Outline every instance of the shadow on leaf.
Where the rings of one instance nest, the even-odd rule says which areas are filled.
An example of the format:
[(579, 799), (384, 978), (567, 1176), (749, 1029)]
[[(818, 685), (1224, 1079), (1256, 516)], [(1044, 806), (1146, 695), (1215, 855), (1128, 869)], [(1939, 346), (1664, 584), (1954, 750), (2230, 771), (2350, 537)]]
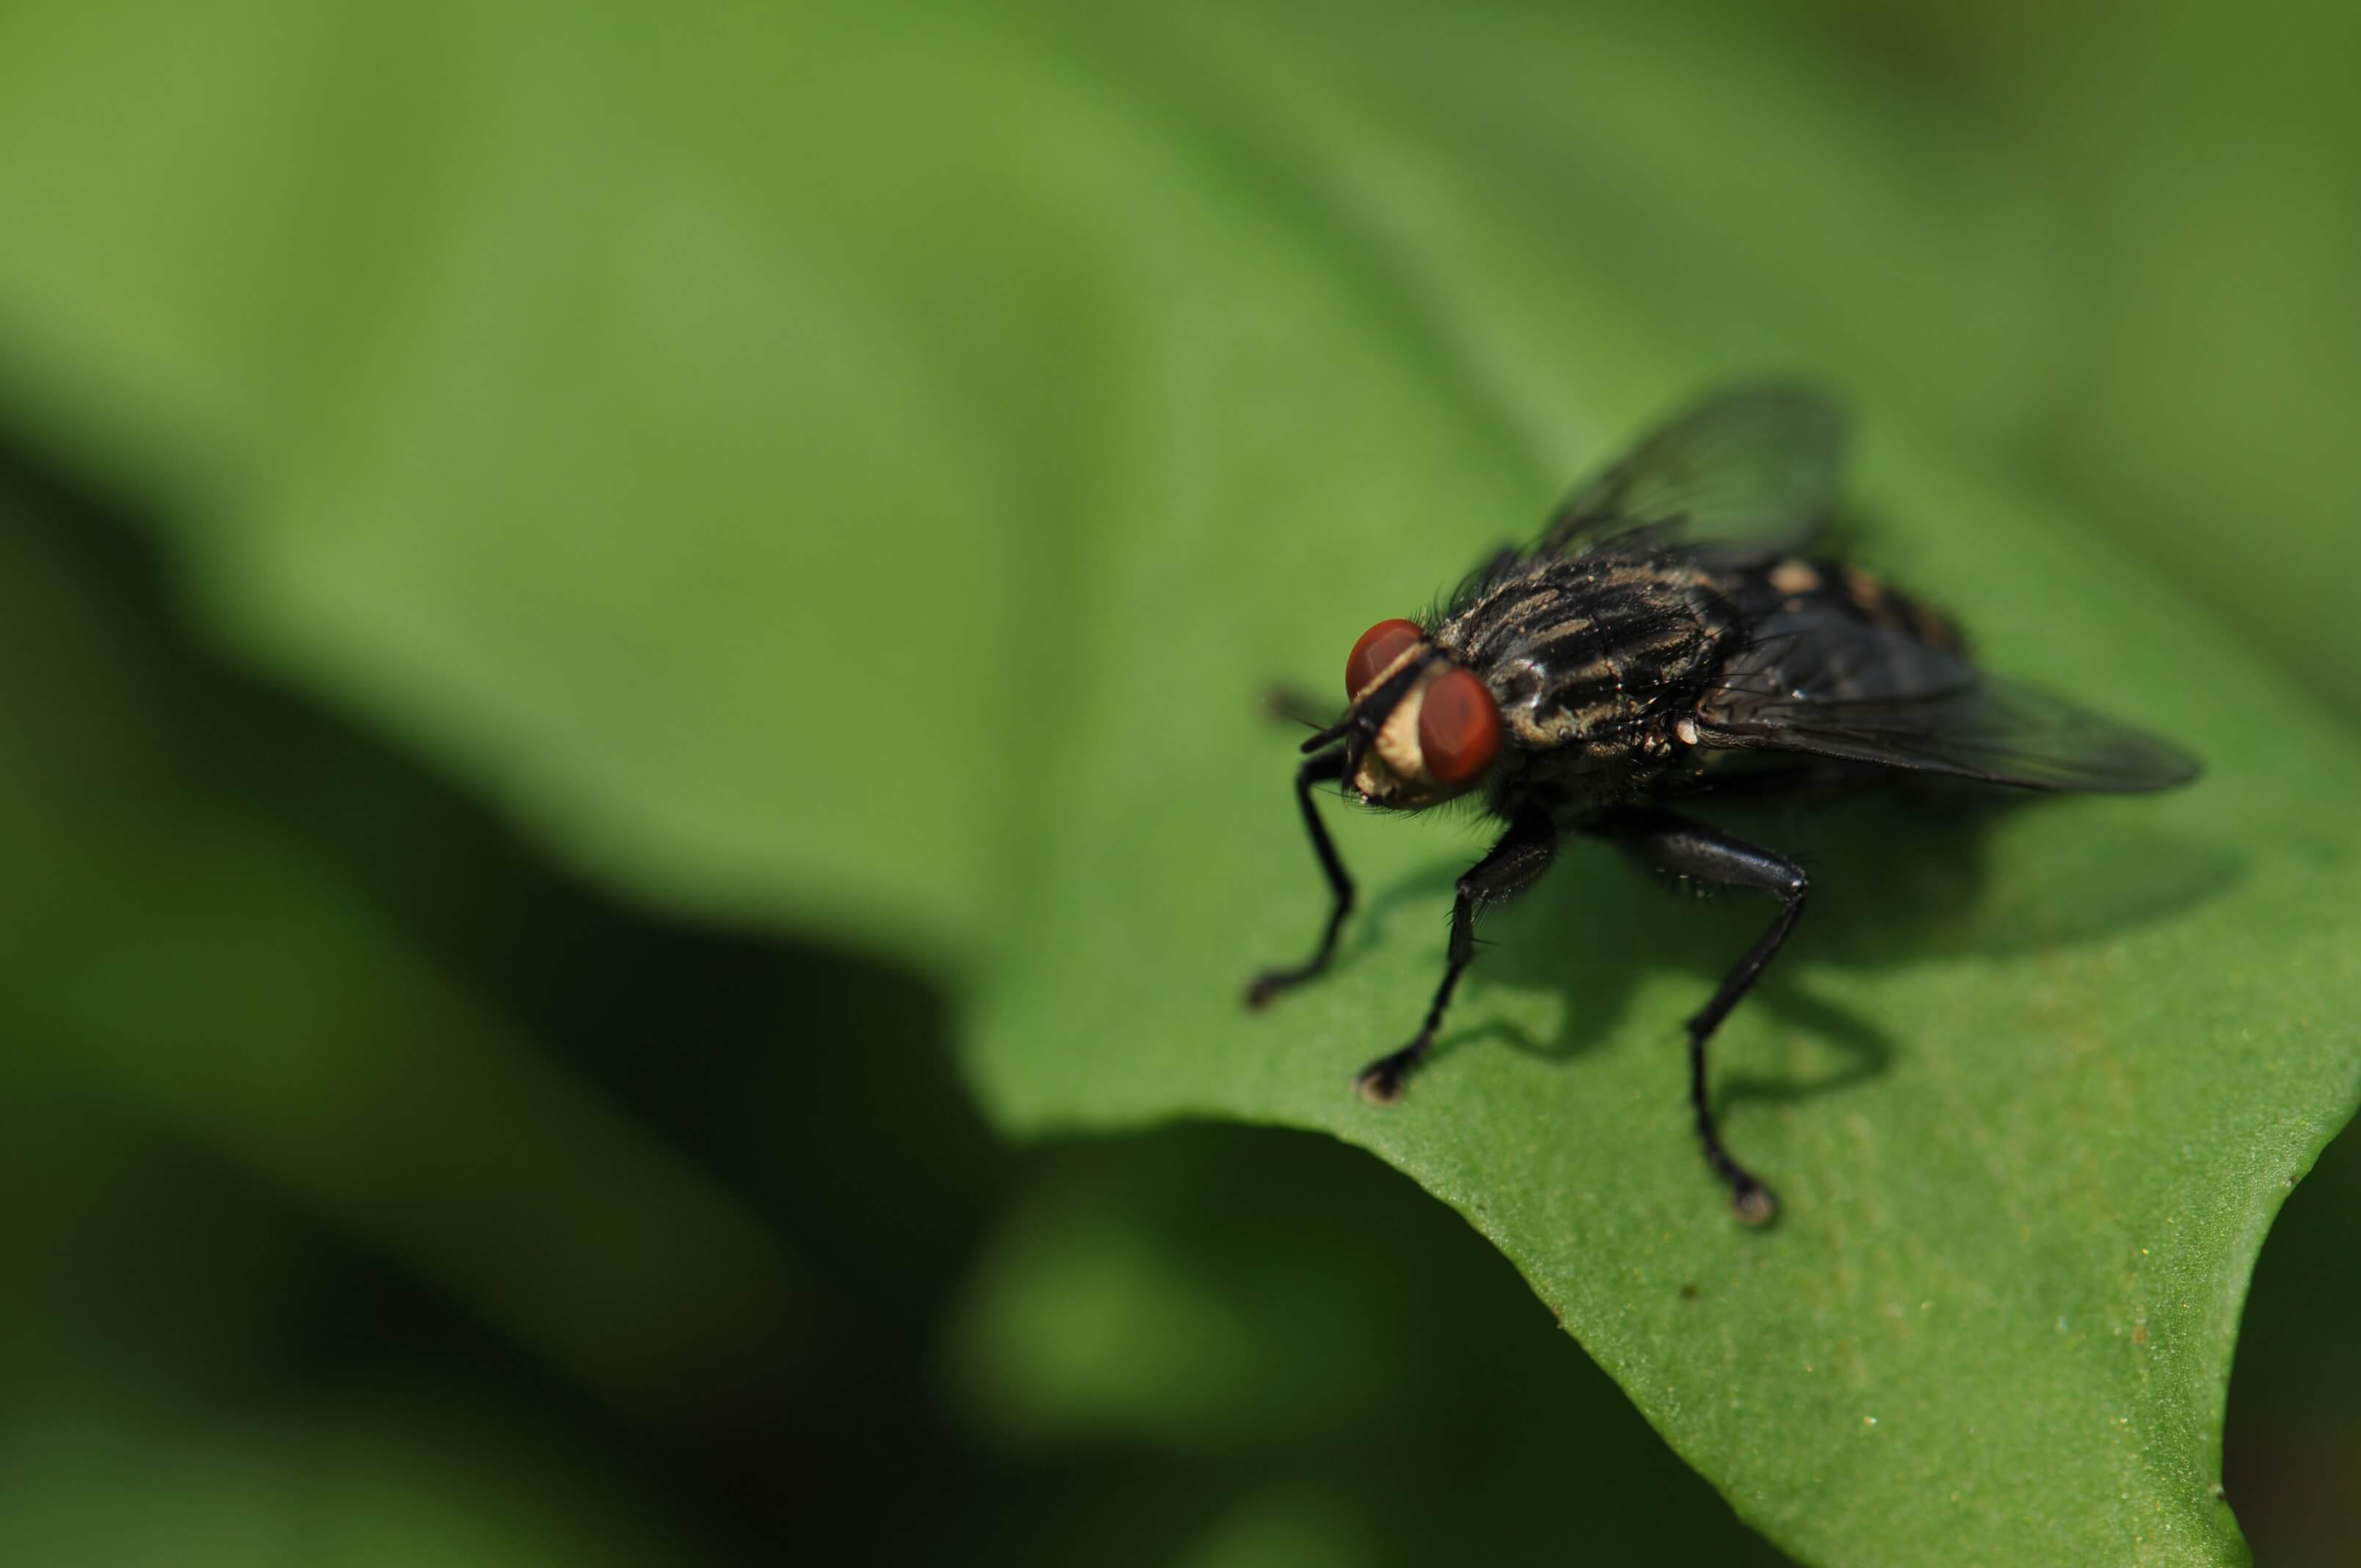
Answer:
[[(1790, 1102), (1846, 1090), (1889, 1070), (1897, 1045), (1870, 1021), (1809, 993), (1809, 975), (1817, 966), (1878, 967), (1952, 958), (2002, 959), (2105, 940), (2226, 894), (2245, 875), (2242, 857), (2221, 844), (2124, 818), (2125, 806), (1924, 788), (1861, 797), (1811, 810), (1749, 808), (1713, 812), (1717, 825), (1792, 857), (1813, 877), (1812, 903), (1786, 948), (1742, 1008), (1763, 1011), (1843, 1052), (1850, 1064), (1806, 1083), (1742, 1074), (1718, 1085), (1718, 1103)], [(1549, 875), (1513, 906), (1489, 913), (1463, 997), (1496, 985), (1555, 992), (1566, 1000), (1557, 1030), (1546, 1037), (1506, 1020), (1445, 1033), (1431, 1060), (1489, 1040), (1551, 1059), (1573, 1059), (1599, 1045), (1625, 1009), (1639, 976), (1668, 961), (1697, 976), (1698, 1005), (1770, 918), (1769, 901), (1670, 879), (1627, 862), (1609, 844), (1570, 835)], [(1367, 905), (1354, 956), (1380, 946), (1389, 914), (1449, 895), (1461, 868), (1441, 861), (1385, 888)], [(1436, 931), (1431, 957), (1439, 976), (1445, 934)]]

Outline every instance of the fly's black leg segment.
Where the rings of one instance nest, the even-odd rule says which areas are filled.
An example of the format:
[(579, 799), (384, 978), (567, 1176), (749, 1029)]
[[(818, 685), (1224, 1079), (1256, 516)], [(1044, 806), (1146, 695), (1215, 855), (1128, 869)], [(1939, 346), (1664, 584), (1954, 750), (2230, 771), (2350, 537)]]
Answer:
[(1295, 791), (1312, 844), (1331, 889), (1333, 903), (1323, 935), (1312, 959), (1298, 966), (1264, 971), (1250, 983), (1245, 995), (1248, 1007), (1260, 1008), (1285, 990), (1315, 977), (1329, 965), (1342, 927), (1355, 903), (1355, 885), (1345, 871), (1321, 818), (1312, 792), (1314, 784), (1342, 778), (1345, 765), (1345, 752), (1341, 747), (1306, 760), (1296, 772)]
[(1476, 914), (1485, 906), (1505, 902), (1537, 880), (1554, 860), (1558, 828), (1545, 814), (1536, 812), (1518, 816), (1485, 857), (1457, 880), (1445, 971), (1419, 1032), (1408, 1045), (1368, 1065), (1356, 1077), (1357, 1087), (1363, 1097), (1378, 1105), (1391, 1104), (1400, 1098), (1405, 1079), (1431, 1047), (1459, 978), (1475, 956), (1474, 926)]
[(1749, 1224), (1764, 1224), (1776, 1214), (1776, 1201), (1764, 1185), (1731, 1157), (1722, 1145), (1711, 1110), (1708, 1079), (1707, 1045), (1713, 1033), (1753, 985), (1791, 933), (1804, 907), (1809, 883), (1801, 868), (1775, 853), (1668, 813), (1631, 811), (1613, 815), (1603, 826), (1643, 861), (1682, 876), (1763, 892), (1781, 900), (1781, 911), (1725, 978), (1706, 1007), (1687, 1022), (1690, 1092), (1697, 1129), (1709, 1166), (1730, 1188), (1737, 1215)]

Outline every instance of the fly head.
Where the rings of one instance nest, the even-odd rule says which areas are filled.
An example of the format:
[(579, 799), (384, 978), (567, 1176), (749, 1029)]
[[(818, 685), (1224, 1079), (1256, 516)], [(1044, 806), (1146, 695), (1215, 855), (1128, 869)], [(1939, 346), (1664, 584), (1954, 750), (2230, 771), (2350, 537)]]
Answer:
[(1351, 705), (1342, 722), (1306, 743), (1307, 751), (1341, 742), (1345, 748), (1344, 772), (1348, 787), (1367, 805), (1411, 811), (1441, 803), (1478, 785), (1499, 756), (1502, 727), (1498, 707), (1482, 678), (1434, 644), (1415, 622), (1392, 619), (1371, 627), (1356, 642), (1347, 662), (1346, 686)]

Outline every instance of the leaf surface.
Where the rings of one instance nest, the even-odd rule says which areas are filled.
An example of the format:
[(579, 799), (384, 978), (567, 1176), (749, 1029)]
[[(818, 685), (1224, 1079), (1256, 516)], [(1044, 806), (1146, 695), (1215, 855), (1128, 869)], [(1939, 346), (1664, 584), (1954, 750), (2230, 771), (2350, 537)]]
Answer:
[[(2040, 214), (1940, 115), (1692, 13), (1383, 12), (880, 7), (705, 13), (666, 28), (622, 7), (307, 8), (248, 0), (230, 25), (122, 1), (19, 7), (0, 23), (1, 173), (0, 330), (16, 397), (73, 444), (149, 476), (212, 622), (247, 651), (452, 761), (579, 861), (647, 896), (915, 952), (972, 981), (969, 1071), (1007, 1128), (1107, 1131), (1204, 1115), (1327, 1130), (1398, 1165), (1490, 1236), (1668, 1440), (1778, 1542), (1811, 1561), (2238, 1561), (2244, 1550), (2215, 1489), (2224, 1389), (2245, 1281), (2272, 1211), (2355, 1104), (2352, 742), (2184, 598), (2050, 504), (1994, 479), (1988, 443), (2023, 434), (2037, 405), (2013, 389), (2053, 323)], [(1253, 717), (1272, 678), (1323, 686), (1361, 627), (1421, 604), (1676, 395), (1770, 365), (1839, 385), (1863, 412), (1864, 557), (1960, 614), (1992, 663), (2165, 732), (2213, 762), (2200, 787), (2163, 799), (2048, 803), (1975, 820), (1872, 803), (1757, 829), (1813, 866), (1816, 903), (1790, 954), (1719, 1042), (1727, 1132), (1788, 1205), (1768, 1235), (1730, 1224), (1686, 1135), (1678, 1027), (1764, 916), (1742, 900), (1676, 904), (1605, 852), (1576, 846), (1540, 892), (1499, 920), (1430, 1070), (1389, 1113), (1352, 1097), (1352, 1069), (1407, 1036), (1433, 981), (1451, 880), (1481, 844), (1468, 823), (1339, 823), (1369, 902), (1332, 978), (1259, 1018), (1236, 1005), (1244, 976), (1310, 941), (1320, 892), (1285, 792), (1287, 738)], [(199, 45), (247, 84), (192, 101), (160, 89)], [(83, 105), (131, 105), (93, 139)]]

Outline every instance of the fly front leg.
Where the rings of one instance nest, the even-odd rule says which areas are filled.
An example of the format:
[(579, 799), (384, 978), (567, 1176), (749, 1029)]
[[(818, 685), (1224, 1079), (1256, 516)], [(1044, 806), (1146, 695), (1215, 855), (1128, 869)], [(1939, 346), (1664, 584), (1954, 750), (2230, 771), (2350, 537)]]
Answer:
[(1668, 813), (1631, 811), (1613, 815), (1599, 827), (1648, 863), (1686, 877), (1767, 893), (1781, 900), (1781, 908), (1770, 926), (1725, 977), (1708, 1005), (1687, 1022), (1690, 1092), (1697, 1130), (1709, 1166), (1730, 1188), (1736, 1214), (1748, 1224), (1766, 1224), (1776, 1213), (1776, 1201), (1764, 1185), (1731, 1157), (1722, 1145), (1709, 1102), (1706, 1045), (1714, 1032), (1753, 985), (1791, 933), (1804, 907), (1809, 883), (1801, 868), (1775, 853)]
[(1315, 977), (1328, 967), (1343, 926), (1355, 903), (1355, 888), (1323, 826), (1312, 793), (1313, 785), (1343, 777), (1346, 753), (1340, 748), (1303, 762), (1296, 773), (1295, 790), (1308, 834), (1332, 893), (1332, 906), (1320, 943), (1311, 959), (1296, 967), (1268, 970), (1254, 979), (1246, 992), (1247, 1006), (1260, 1008), (1283, 991)]
[(1430, 1049), (1459, 978), (1474, 957), (1474, 920), (1480, 908), (1508, 900), (1532, 883), (1548, 868), (1556, 849), (1557, 828), (1546, 815), (1537, 812), (1518, 817), (1485, 857), (1457, 881), (1445, 972), (1418, 1034), (1407, 1046), (1368, 1065), (1356, 1078), (1358, 1091), (1374, 1104), (1390, 1104), (1400, 1098), (1405, 1079)]

